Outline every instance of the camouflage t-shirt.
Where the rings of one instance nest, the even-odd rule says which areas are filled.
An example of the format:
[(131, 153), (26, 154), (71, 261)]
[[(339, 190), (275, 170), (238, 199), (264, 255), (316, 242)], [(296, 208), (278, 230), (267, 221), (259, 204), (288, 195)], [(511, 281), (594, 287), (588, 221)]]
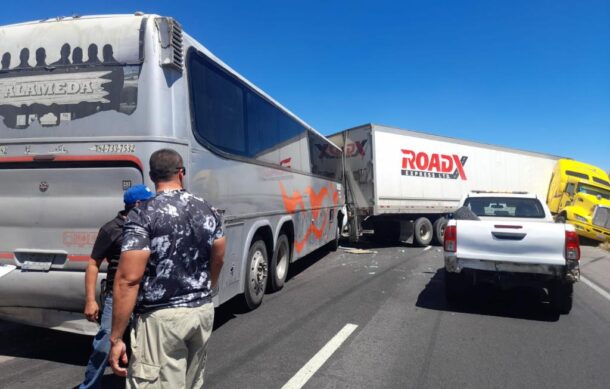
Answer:
[(224, 235), (219, 214), (205, 201), (184, 190), (175, 190), (160, 193), (154, 198), (146, 202), (144, 206), (134, 209), (129, 213), (124, 227), (122, 251), (137, 250), (151, 250), (144, 277), (141, 282), (136, 309), (136, 313), (143, 313), (162, 308), (177, 307), (197, 307), (211, 301), (210, 253), (213, 242)]

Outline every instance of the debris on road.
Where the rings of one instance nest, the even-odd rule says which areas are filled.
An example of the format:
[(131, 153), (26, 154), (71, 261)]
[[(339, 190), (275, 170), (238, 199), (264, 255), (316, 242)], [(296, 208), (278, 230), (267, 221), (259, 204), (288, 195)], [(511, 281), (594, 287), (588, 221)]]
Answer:
[(373, 250), (363, 249), (353, 248), (339, 247), (347, 253), (354, 254), (375, 254), (378, 252)]

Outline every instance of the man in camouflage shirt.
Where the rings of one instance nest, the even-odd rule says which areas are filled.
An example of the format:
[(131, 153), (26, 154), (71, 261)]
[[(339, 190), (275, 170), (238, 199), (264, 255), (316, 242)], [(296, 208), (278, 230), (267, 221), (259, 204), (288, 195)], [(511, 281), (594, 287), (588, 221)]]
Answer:
[[(202, 387), (208, 341), (212, 330), (214, 314), (212, 291), (216, 286), (223, 262), (225, 239), (219, 215), (206, 201), (184, 190), (182, 184), (185, 173), (182, 158), (175, 150), (164, 149), (154, 152), (150, 159), (150, 174), (158, 194), (144, 206), (129, 213), (124, 229), (122, 252), (113, 290), (113, 318), (112, 322), (110, 364), (116, 374), (128, 377), (128, 387), (173, 387), (198, 388)], [(120, 365), (127, 363), (125, 345), (121, 339), (134, 307), (136, 318), (131, 338), (132, 356), (128, 370)]]

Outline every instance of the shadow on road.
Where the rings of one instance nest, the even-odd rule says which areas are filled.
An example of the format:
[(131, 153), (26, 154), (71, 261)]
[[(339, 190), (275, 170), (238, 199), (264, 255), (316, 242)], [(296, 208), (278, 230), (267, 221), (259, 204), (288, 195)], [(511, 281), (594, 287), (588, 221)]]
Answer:
[(325, 257), (331, 252), (329, 246), (325, 246), (311, 253), (295, 262), (290, 265), (287, 277), (287, 283), (291, 279), (300, 274), (312, 266)]
[(44, 360), (72, 365), (83, 366), (83, 371), (88, 359), (91, 348), (92, 337), (47, 329), (23, 325), (18, 325), (3, 333), (0, 339), (0, 355), (13, 357)]
[(439, 268), (425, 288), (419, 295), (416, 303), (417, 307), (435, 310), (465, 313), (540, 321), (553, 322), (558, 321), (559, 316), (550, 306), (546, 292), (541, 288), (518, 288), (503, 290), (493, 286), (484, 284), (469, 288), (462, 301), (449, 305), (446, 301), (445, 297), (444, 282), (445, 272), (444, 268)]

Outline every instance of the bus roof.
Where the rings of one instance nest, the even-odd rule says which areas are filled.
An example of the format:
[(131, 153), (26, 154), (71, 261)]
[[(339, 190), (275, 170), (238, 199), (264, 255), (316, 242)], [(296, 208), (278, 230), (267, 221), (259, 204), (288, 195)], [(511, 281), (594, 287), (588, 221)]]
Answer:
[(137, 13), (132, 14), (118, 14), (96, 15), (85, 15), (81, 16), (79, 15), (63, 16), (53, 17), (45, 19), (27, 21), (0, 26), (3, 27), (11, 27), (27, 25), (47, 23), (51, 23), (71, 21), (85, 20), (89, 19), (112, 18), (119, 18), (123, 17), (128, 18), (141, 18), (144, 16), (151, 16), (147, 14)]
[(49, 66), (62, 66), (70, 52), (78, 48), (85, 53), (85, 58), (90, 57), (94, 54), (96, 59), (101, 59), (103, 49), (109, 47), (106, 54), (110, 53), (114, 60), (120, 63), (132, 64), (141, 62), (140, 43), (140, 32), (143, 15), (107, 15), (96, 16), (57, 18), (0, 26), (0, 55), (3, 59), (2, 72), (36, 67), (42, 64)]

